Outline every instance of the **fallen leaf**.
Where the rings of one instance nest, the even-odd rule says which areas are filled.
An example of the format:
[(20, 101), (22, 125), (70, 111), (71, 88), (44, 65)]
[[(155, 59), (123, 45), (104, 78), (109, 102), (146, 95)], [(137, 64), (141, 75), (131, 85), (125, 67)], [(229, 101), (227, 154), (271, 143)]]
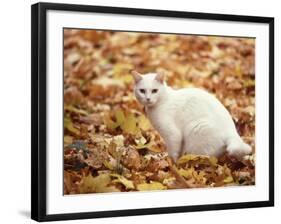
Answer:
[(125, 116), (122, 110), (121, 111), (120, 109), (116, 111), (115, 114), (116, 119), (118, 124), (120, 125), (125, 122)]
[(64, 109), (68, 111), (72, 112), (86, 116), (88, 115), (88, 112), (82, 109), (79, 109), (75, 107), (72, 105), (64, 105)]
[(105, 88), (106, 88), (110, 86), (116, 86), (122, 88), (124, 87), (124, 83), (120, 80), (110, 78), (106, 77), (101, 77), (92, 81), (92, 84), (97, 85), (99, 85)]
[(145, 191), (160, 190), (164, 190), (168, 188), (159, 182), (157, 182), (151, 181), (150, 183), (146, 183), (140, 184), (137, 185), (137, 190), (141, 191)]
[(136, 134), (138, 130), (137, 128), (137, 124), (136, 119), (134, 115), (135, 114), (129, 113), (124, 122), (124, 123), (121, 124), (121, 128), (125, 133), (132, 134)]
[(112, 121), (110, 117), (109, 116), (105, 116), (104, 118), (104, 122), (108, 129), (109, 128), (110, 130), (114, 130), (120, 125), (116, 122)]
[(117, 178), (113, 180), (112, 183), (120, 183), (125, 186), (126, 189), (131, 190), (129, 189), (133, 189), (135, 188), (133, 182), (127, 179), (123, 176), (118, 174), (111, 174), (111, 176)]
[(141, 166), (141, 160), (140, 155), (137, 150), (133, 149), (134, 148), (129, 148), (126, 154), (122, 160), (122, 162), (127, 168), (135, 170), (139, 170)]
[(109, 185), (111, 181), (110, 174), (100, 174), (99, 176), (95, 177), (94, 177), (90, 174), (87, 176), (83, 177), (80, 185), (79, 188), (80, 193), (94, 193), (113, 192), (120, 191), (119, 189), (113, 186), (107, 186)]
[(234, 181), (232, 176), (226, 176), (228, 177), (224, 178), (224, 183), (232, 183)]
[(177, 164), (179, 165), (185, 163), (186, 163), (191, 160), (195, 160), (198, 159), (198, 155), (188, 154), (186, 154), (184, 155), (177, 160)]
[(69, 145), (73, 143), (73, 137), (66, 135), (64, 137), (64, 145)]
[(185, 170), (187, 169), (180, 168), (178, 171), (180, 175), (188, 179), (193, 177), (193, 172), (195, 171), (193, 167), (190, 167), (192, 168)]
[(143, 130), (146, 131), (150, 129), (151, 129), (151, 125), (148, 119), (143, 115), (142, 115), (138, 117), (138, 127)]
[(64, 120), (64, 126), (66, 129), (67, 130), (73, 134), (75, 134), (77, 137), (80, 133), (80, 130), (79, 130), (73, 126), (73, 124), (70, 118), (65, 117)]

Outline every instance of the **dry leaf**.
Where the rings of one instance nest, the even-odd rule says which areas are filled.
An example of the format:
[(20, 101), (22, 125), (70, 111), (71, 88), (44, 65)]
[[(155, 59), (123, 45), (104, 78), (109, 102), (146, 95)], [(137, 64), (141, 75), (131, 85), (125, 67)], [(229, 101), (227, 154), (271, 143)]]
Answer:
[(151, 181), (150, 183), (146, 183), (140, 184), (137, 185), (137, 190), (142, 191), (160, 190), (164, 190), (168, 188), (159, 182), (157, 182)]
[(135, 188), (133, 182), (125, 178), (125, 177), (118, 174), (111, 174), (111, 176), (117, 178), (112, 181), (114, 183), (120, 183), (125, 186), (126, 189), (131, 190), (129, 189), (133, 189)]

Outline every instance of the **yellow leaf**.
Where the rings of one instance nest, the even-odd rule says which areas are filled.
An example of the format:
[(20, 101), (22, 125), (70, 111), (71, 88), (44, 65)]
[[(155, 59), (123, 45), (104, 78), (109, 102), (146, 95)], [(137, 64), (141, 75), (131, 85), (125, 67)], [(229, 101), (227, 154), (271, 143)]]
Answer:
[(114, 183), (120, 183), (126, 187), (126, 189), (133, 189), (135, 188), (133, 182), (127, 179), (123, 176), (118, 174), (111, 174), (111, 176), (116, 178), (118, 178), (112, 181)]
[(111, 120), (109, 116), (105, 116), (104, 119), (104, 123), (108, 129), (113, 130), (114, 130), (119, 126), (118, 123), (115, 122)]
[[(152, 143), (150, 142), (146, 144), (139, 143), (139, 144), (134, 147), (137, 149), (151, 148), (149, 147), (152, 146)], [(151, 151), (153, 151), (152, 149)]]
[(193, 175), (194, 177), (197, 181), (205, 183), (207, 179), (206, 180), (205, 173), (204, 171), (195, 172), (197, 171), (193, 172)]
[(64, 127), (70, 132), (76, 135), (79, 135), (80, 133), (79, 129), (78, 129), (74, 127), (72, 122), (70, 118), (66, 117), (64, 119)]
[(121, 124), (121, 129), (125, 132), (131, 134), (136, 134), (137, 132), (136, 119), (133, 113), (129, 113), (125, 120), (123, 124)]
[(149, 148), (152, 144), (151, 140), (150, 142), (146, 142), (148, 141), (139, 133), (140, 135), (140, 137), (135, 139), (135, 143), (138, 144), (134, 147), (137, 149), (140, 149)]
[(195, 160), (200, 156), (196, 155), (190, 154), (186, 154), (184, 155), (178, 159), (177, 163), (178, 165), (186, 163), (191, 160)]
[(105, 160), (104, 162), (103, 160), (103, 165), (110, 170), (114, 170), (114, 165), (109, 161)]
[(169, 185), (176, 181), (176, 178), (174, 177), (168, 177), (170, 178), (166, 178), (163, 180), (163, 184), (168, 185)]
[(128, 84), (132, 82), (133, 80), (133, 78), (131, 74), (127, 74), (127, 75), (120, 76), (120, 78), (118, 78), (124, 82), (124, 83), (128, 83)]
[(143, 115), (142, 115), (138, 117), (138, 127), (143, 130), (146, 131), (150, 129), (151, 129), (151, 125), (148, 119)]
[(218, 161), (219, 160), (215, 157), (211, 156), (209, 159), (209, 160), (214, 167), (217, 163)]
[(94, 178), (91, 174), (82, 178), (82, 182), (79, 188), (80, 193), (93, 193), (93, 192), (97, 193), (110, 192), (118, 191), (120, 190), (113, 186), (108, 186), (108, 185), (111, 181), (110, 174), (100, 174), (99, 176), (95, 177)]
[(234, 74), (240, 78), (242, 78), (243, 73), (240, 66), (238, 65), (236, 66), (235, 67), (235, 71), (234, 69), (235, 73)]
[(119, 111), (118, 109), (115, 113), (115, 115), (118, 125), (120, 125), (125, 121), (125, 117), (123, 111), (119, 109)]
[(73, 137), (69, 136), (65, 135), (67, 136), (64, 136), (64, 144), (67, 145), (74, 143), (73, 142)]
[[(128, 63), (127, 64), (125, 63), (116, 63), (113, 68), (113, 74), (115, 74), (114, 76), (117, 78), (121, 78), (124, 74), (125, 72), (130, 70), (134, 68), (133, 67), (132, 64)], [(127, 74), (128, 76), (128, 73)]]
[(184, 177), (187, 178), (188, 178), (192, 177), (194, 170), (194, 169), (192, 166), (190, 169), (186, 170), (182, 168), (178, 170), (179, 174)]
[(71, 105), (64, 105), (64, 109), (70, 111), (70, 112), (74, 112), (79, 114), (87, 116), (88, 114), (88, 112), (84, 110), (80, 109), (77, 108)]
[(188, 163), (186, 162), (193, 161), (199, 161), (197, 162), (201, 163), (205, 161), (209, 161), (210, 164), (214, 166), (216, 165), (218, 160), (217, 159), (216, 157), (211, 157), (202, 155), (186, 154), (184, 155), (180, 158), (178, 159), (177, 163), (178, 165)]
[(255, 80), (249, 79), (251, 80), (244, 81), (243, 83), (244, 87), (250, 87), (255, 86)]
[(159, 182), (157, 182), (151, 181), (150, 183), (146, 183), (140, 184), (137, 185), (137, 190), (142, 191), (160, 190), (164, 190), (168, 188)]
[(230, 176), (232, 175), (228, 176), (224, 179), (224, 183), (232, 183), (234, 181), (232, 176)]
[(148, 148), (150, 151), (158, 153), (163, 152), (163, 148), (159, 147), (155, 144), (150, 143), (152, 144), (148, 146)]

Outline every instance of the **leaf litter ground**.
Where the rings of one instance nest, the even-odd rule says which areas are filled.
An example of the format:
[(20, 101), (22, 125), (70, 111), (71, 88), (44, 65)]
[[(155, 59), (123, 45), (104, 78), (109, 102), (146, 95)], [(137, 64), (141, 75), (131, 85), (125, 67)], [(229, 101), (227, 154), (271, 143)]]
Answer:
[[(189, 187), (213, 187), (247, 185), (255, 185), (255, 40), (246, 38), (234, 38), (203, 36), (156, 34), (65, 29), (64, 34), (64, 194), (141, 191), (175, 189), (184, 188), (177, 178), (177, 174), (187, 182)], [(153, 128), (145, 115), (143, 108), (136, 100), (133, 93), (133, 81), (130, 73), (133, 68), (141, 72), (163, 71), (167, 75), (166, 80), (168, 84), (174, 88), (197, 87), (205, 89), (214, 94), (224, 105), (230, 111), (238, 131), (245, 141), (253, 147), (253, 154), (243, 161), (224, 155), (218, 158), (188, 154), (183, 155), (175, 164), (176, 175), (170, 169), (168, 157), (163, 140)]]

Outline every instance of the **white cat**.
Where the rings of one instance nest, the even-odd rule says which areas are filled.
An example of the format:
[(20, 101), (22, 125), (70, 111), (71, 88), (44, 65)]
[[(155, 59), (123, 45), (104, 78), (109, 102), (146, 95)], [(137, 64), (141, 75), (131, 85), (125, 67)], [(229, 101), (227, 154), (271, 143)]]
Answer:
[(243, 141), (237, 132), (231, 116), (225, 107), (214, 96), (203, 90), (196, 88), (187, 88), (175, 90), (166, 85), (163, 74), (150, 73), (142, 75), (135, 71), (132, 73), (135, 80), (135, 95), (139, 102), (143, 104), (149, 119), (156, 130), (160, 133), (166, 144), (168, 153), (175, 161), (184, 153), (188, 153), (201, 155), (218, 156), (222, 155), (225, 151), (236, 157), (242, 158), (243, 156), (251, 153), (251, 147)]

